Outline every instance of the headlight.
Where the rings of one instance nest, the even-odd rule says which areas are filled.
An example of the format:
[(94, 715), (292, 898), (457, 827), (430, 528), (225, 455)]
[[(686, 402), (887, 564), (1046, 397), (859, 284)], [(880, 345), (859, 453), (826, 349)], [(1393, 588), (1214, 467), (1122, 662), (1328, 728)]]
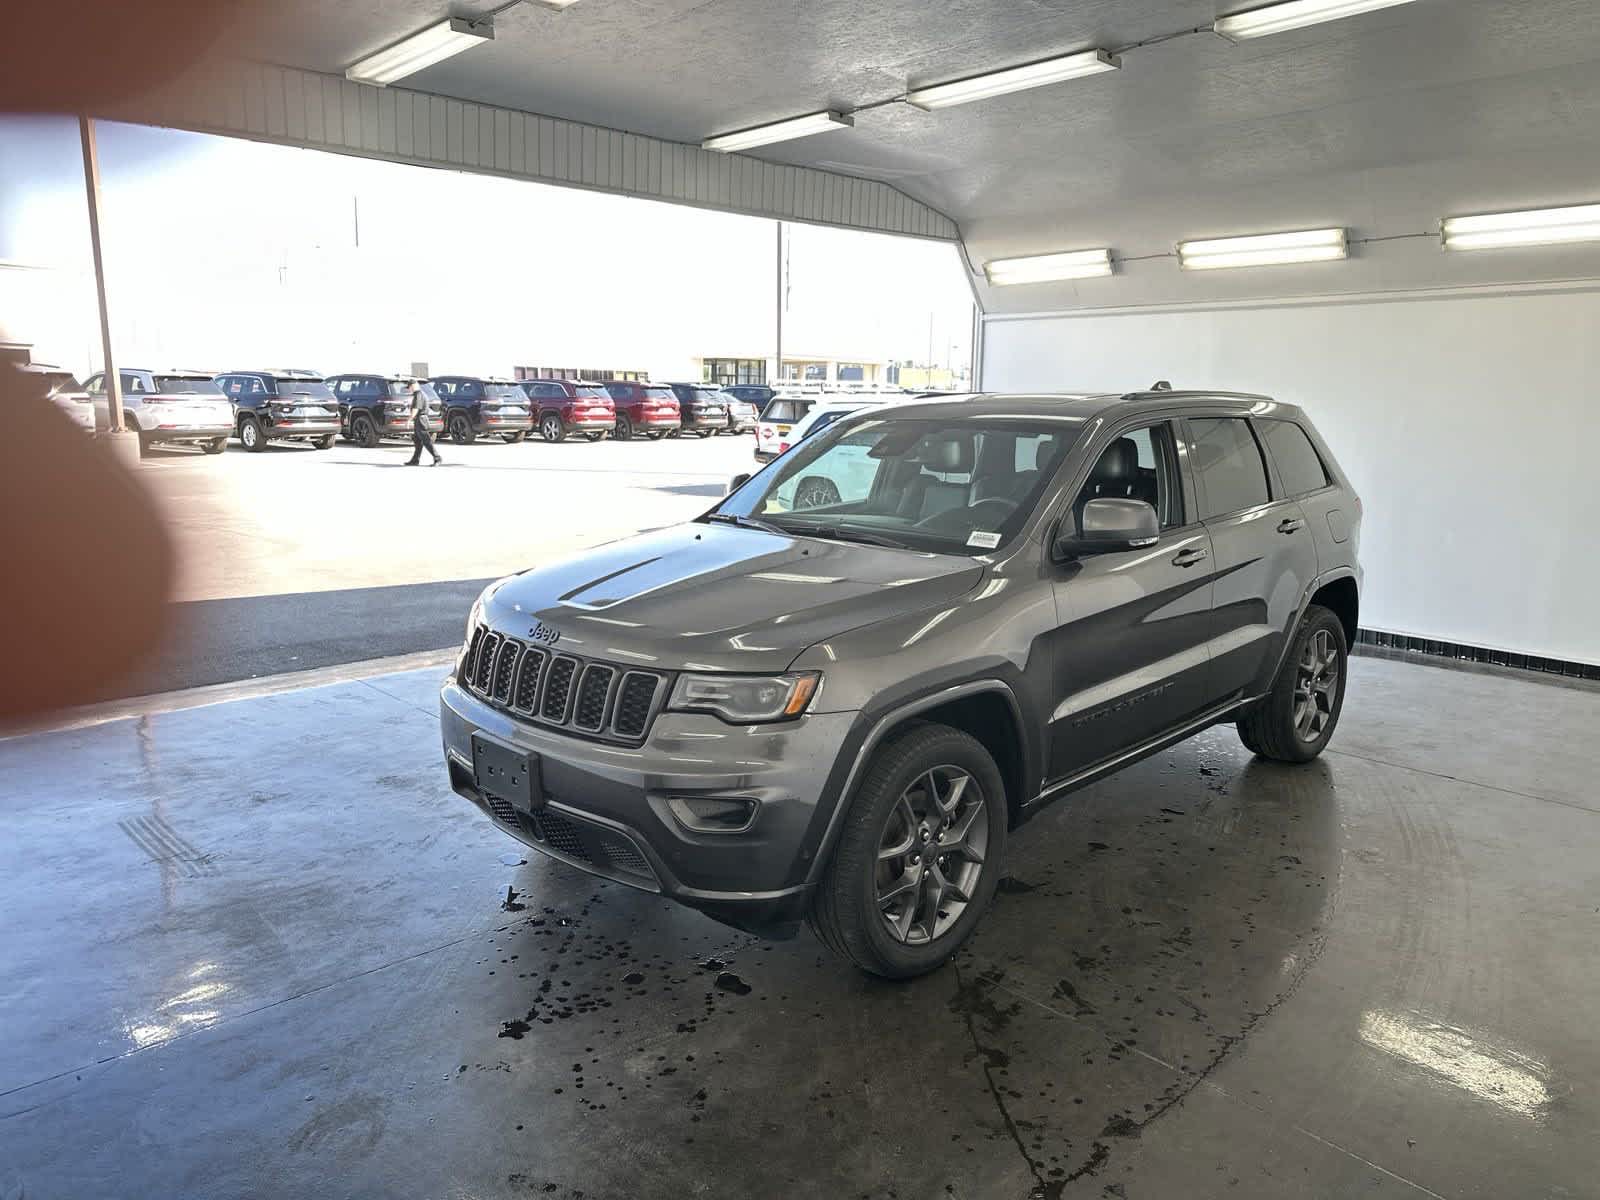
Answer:
[(820, 686), (821, 676), (815, 672), (768, 676), (754, 676), (707, 674), (684, 674), (679, 677), (668, 705), (671, 710), (711, 712), (733, 723), (758, 723), (796, 718), (805, 711)]

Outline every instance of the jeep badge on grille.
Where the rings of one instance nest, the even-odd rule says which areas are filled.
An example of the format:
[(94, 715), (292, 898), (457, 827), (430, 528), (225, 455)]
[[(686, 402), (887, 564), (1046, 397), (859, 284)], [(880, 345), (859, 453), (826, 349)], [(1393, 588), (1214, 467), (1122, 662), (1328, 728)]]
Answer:
[(530, 639), (552, 646), (559, 642), (561, 635), (560, 631), (541, 622), (536, 622), (529, 632)]

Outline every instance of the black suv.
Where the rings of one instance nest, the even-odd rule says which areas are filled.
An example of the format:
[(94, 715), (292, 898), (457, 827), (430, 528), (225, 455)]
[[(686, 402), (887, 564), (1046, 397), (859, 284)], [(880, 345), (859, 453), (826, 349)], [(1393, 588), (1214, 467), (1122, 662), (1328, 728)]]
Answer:
[(241, 371), (215, 376), (215, 382), (235, 405), (235, 435), (247, 451), (259, 452), (272, 440), (307, 440), (317, 449), (330, 449), (341, 429), (338, 403), (326, 382), (309, 371), (288, 371)]
[[(366, 448), (376, 447), (384, 437), (408, 439), (412, 438), (411, 393), (418, 381), (410, 377), (373, 374), (350, 373), (331, 376), (326, 380), (337, 400), (344, 437)], [(429, 383), (421, 381), (428, 404), (428, 424), (431, 433), (438, 433), (442, 428), (442, 407), (437, 394)]]
[(471, 444), (477, 437), (498, 435), (507, 443), (523, 442), (534, 425), (528, 397), (518, 382), (477, 377), (434, 376), (431, 381), (444, 406), (446, 435), (457, 445)]
[(680, 413), (680, 435), (695, 434), (703, 439), (728, 430), (728, 399), (716, 385), (701, 383), (667, 383), (678, 401)]
[(967, 938), (997, 886), (1009, 836), (1049, 802), (1209, 726), (1230, 721), (1248, 748), (1270, 759), (1303, 764), (1324, 749), (1338, 721), (1358, 615), (1361, 502), (1302, 411), (1261, 396), (1160, 391), (1119, 395), (990, 395), (864, 410), (802, 442), (694, 521), (599, 547), (492, 584), (474, 605), (461, 655), (441, 694), (443, 740), (451, 783), (507, 832), (545, 853), (612, 879), (669, 896), (742, 928), (788, 931), (807, 917), (822, 941), (870, 972), (900, 978), (937, 967)]

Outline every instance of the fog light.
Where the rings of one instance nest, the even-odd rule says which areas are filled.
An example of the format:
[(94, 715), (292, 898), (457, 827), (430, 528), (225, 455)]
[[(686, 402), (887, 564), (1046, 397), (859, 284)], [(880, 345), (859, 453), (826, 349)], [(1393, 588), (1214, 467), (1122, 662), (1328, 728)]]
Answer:
[(688, 797), (674, 796), (668, 798), (668, 804), (674, 816), (689, 830), (705, 833), (736, 833), (748, 829), (754, 821), (757, 808), (756, 801), (742, 797)]

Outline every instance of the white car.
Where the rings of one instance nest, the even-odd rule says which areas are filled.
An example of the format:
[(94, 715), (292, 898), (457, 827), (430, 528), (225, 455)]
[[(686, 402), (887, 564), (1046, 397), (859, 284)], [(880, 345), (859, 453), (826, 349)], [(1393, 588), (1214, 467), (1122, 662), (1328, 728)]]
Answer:
[(21, 364), (17, 369), (26, 375), (33, 377), (47, 399), (85, 433), (92, 435), (96, 430), (95, 410), (89, 395), (70, 372), (58, 367), (40, 363)]
[[(757, 428), (756, 459), (768, 463), (813, 432), (825, 427), (848, 413), (861, 409), (904, 402), (915, 398), (905, 393), (894, 391), (834, 393), (815, 396), (779, 396), (769, 403)], [(791, 420), (783, 420), (792, 410), (795, 414)]]

